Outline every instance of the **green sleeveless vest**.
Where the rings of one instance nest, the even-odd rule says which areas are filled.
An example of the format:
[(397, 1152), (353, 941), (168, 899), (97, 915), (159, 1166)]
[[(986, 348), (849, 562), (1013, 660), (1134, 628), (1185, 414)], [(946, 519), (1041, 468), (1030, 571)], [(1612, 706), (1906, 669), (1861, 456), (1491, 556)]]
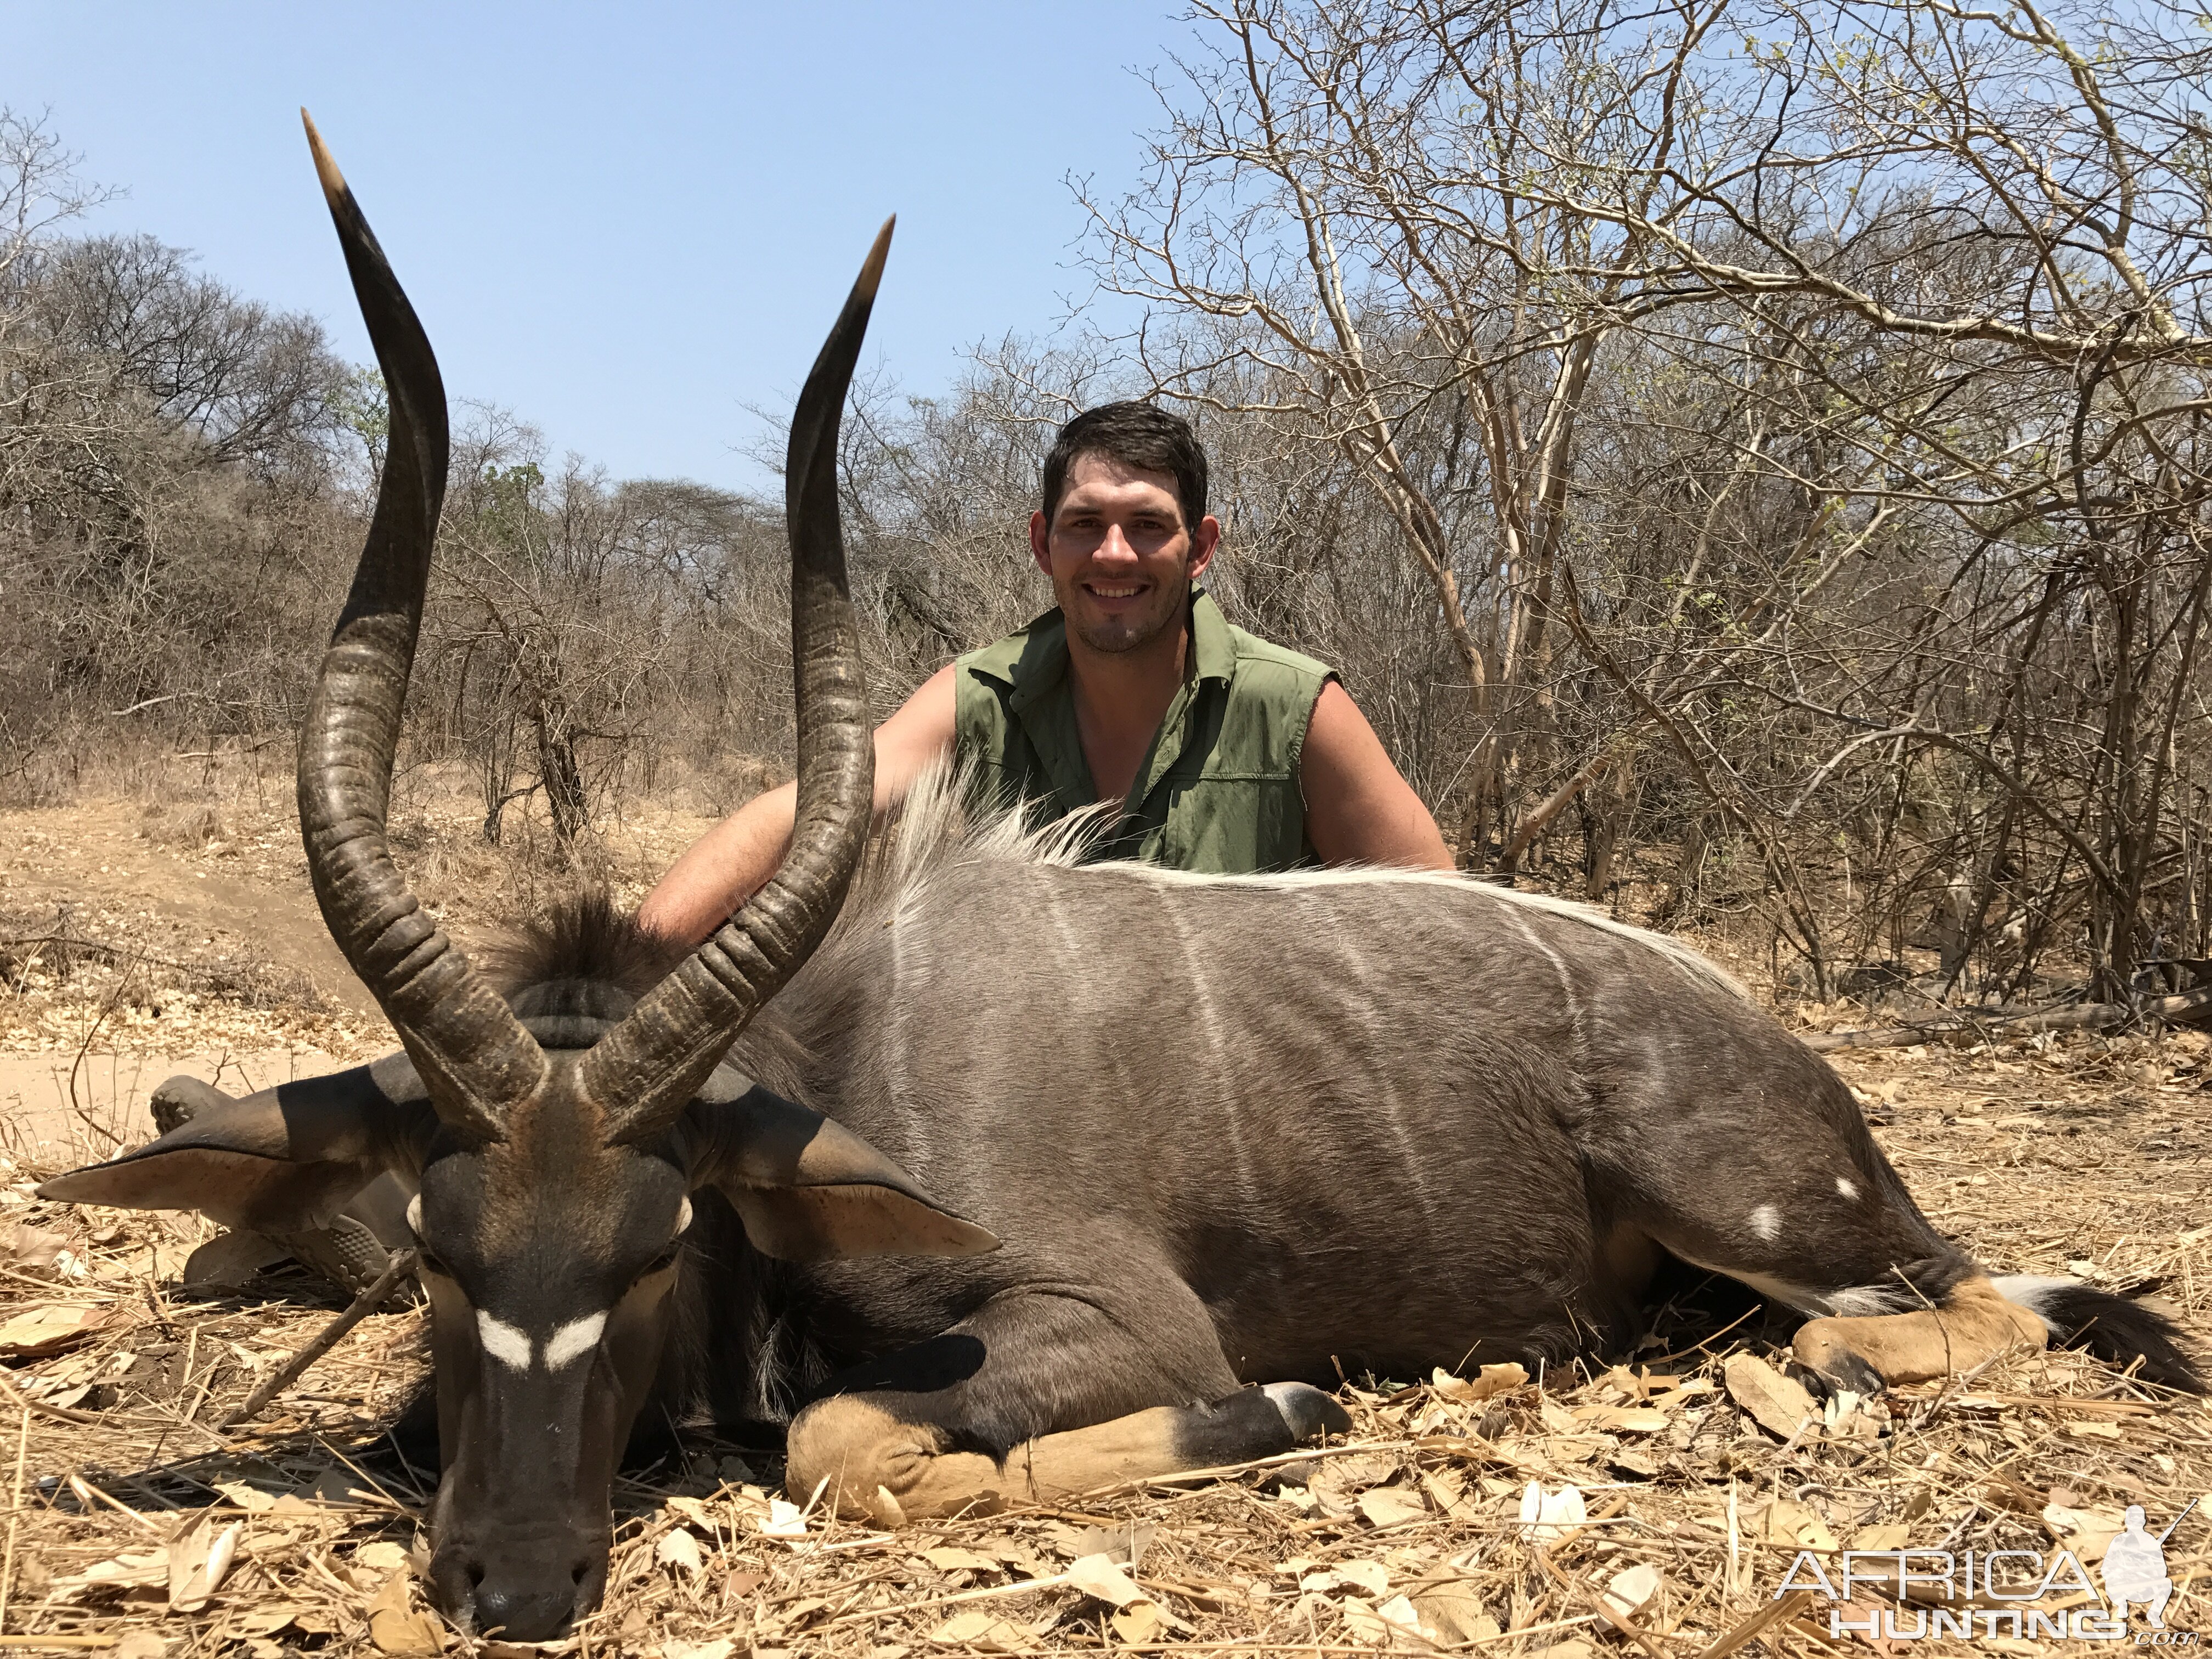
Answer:
[[(1313, 707), (1333, 671), (1312, 659), (1271, 644), (1230, 624), (1204, 590), (1194, 590), (1189, 615), (1191, 674), (1171, 703), (1133, 783), (1120, 820), (1096, 851), (1098, 857), (1139, 859), (1194, 872), (1229, 874), (1280, 870), (1314, 861), (1299, 781), (1299, 761)], [(971, 769), (980, 806), (1037, 801), (1048, 822), (1096, 804), (1097, 793), (1081, 744), (1066, 669), (1068, 657), (1063, 616), (1056, 607), (1015, 633), (957, 659), (956, 665), (956, 759)]]

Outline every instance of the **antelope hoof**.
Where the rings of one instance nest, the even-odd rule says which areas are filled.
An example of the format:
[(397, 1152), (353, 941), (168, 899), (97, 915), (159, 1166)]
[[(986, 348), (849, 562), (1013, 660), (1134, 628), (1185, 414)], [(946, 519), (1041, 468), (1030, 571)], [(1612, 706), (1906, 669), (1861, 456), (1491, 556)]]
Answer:
[(1855, 1350), (1832, 1327), (1835, 1321), (1814, 1321), (1800, 1329), (1792, 1345), (1793, 1366), (1814, 1382), (1815, 1393), (1824, 1397), (1844, 1390), (1869, 1399), (1883, 1392), (1887, 1385), (1882, 1375), (1868, 1358)]
[(1888, 1385), (1868, 1361), (1847, 1348), (1836, 1346), (1822, 1354), (1818, 1367), (1798, 1356), (1787, 1369), (1805, 1384), (1816, 1399), (1826, 1400), (1840, 1392), (1848, 1392), (1867, 1400), (1883, 1393)]
[(1348, 1434), (1353, 1425), (1348, 1413), (1332, 1395), (1315, 1387), (1299, 1382), (1280, 1382), (1265, 1385), (1261, 1389), (1283, 1419), (1294, 1441), (1304, 1442), (1324, 1432)]

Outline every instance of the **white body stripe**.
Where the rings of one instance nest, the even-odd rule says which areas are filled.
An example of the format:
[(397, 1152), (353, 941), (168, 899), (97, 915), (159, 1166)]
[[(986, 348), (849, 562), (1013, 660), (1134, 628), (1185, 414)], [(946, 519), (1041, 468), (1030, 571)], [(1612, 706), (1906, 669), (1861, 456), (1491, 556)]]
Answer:
[(1748, 1218), (1749, 1226), (1763, 1240), (1771, 1242), (1778, 1237), (1782, 1230), (1782, 1221), (1778, 1210), (1772, 1204), (1765, 1204), (1753, 1208)]

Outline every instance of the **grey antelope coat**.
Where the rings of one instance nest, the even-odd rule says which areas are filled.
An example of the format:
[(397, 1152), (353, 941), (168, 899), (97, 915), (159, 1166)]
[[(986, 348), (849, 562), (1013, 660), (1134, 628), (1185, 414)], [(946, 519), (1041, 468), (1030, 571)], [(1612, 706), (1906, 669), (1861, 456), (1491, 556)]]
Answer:
[(2157, 1383), (2196, 1384), (2166, 1321), (2119, 1297), (2067, 1281), (1992, 1281), (1920, 1215), (1833, 1073), (1693, 953), (1581, 910), (1450, 877), (1370, 872), (1214, 878), (1120, 864), (1076, 868), (1074, 832), (1026, 835), (1011, 820), (963, 827), (940, 779), (866, 859), (872, 754), (836, 513), (837, 419), (889, 246), (880, 235), (799, 398), (787, 469), (799, 757), (798, 827), (777, 877), (708, 941), (671, 963), (599, 903), (571, 906), (494, 976), (468, 963), (409, 893), (385, 835), (391, 770), (447, 471), (445, 401), (428, 343), (336, 167), (317, 143), (317, 166), (392, 398), (392, 433), (372, 530), (307, 707), (298, 768), (302, 833), (323, 917), (405, 1048), (377, 1065), (202, 1107), (151, 1145), (46, 1184), (52, 1199), (203, 1211), (231, 1225), (282, 1234), (320, 1227), (385, 1175), (401, 1182), (432, 1311), (441, 1475), (433, 1510), (432, 1592), (462, 1626), (524, 1641), (555, 1637), (599, 1600), (607, 1568), (611, 1479), (632, 1430), (676, 1412), (785, 1416), (792, 1490), (889, 1522), (1273, 1454), (1348, 1419), (1325, 1390), (1338, 1374), (1606, 1352), (1630, 1334), (1648, 1278), (1666, 1254), (1732, 1276), (1808, 1315), (1794, 1351), (1812, 1377), (1862, 1392), (2077, 1335)]

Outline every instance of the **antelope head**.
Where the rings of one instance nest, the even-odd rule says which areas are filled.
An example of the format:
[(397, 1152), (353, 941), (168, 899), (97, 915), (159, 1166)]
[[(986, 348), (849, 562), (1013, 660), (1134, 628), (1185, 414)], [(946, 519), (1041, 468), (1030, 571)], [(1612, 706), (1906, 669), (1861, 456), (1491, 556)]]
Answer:
[(961, 1255), (994, 1248), (991, 1235), (938, 1208), (899, 1168), (834, 1123), (716, 1069), (742, 1027), (804, 962), (835, 918), (870, 823), (872, 744), (841, 538), (835, 472), (840, 413), (889, 246), (884, 225), (803, 389), (790, 432), (787, 485), (799, 763), (798, 820), (790, 852), (772, 882), (653, 990), (565, 1047), (495, 992), (422, 909), (392, 860), (386, 830), (391, 775), (447, 469), (448, 414), (428, 341), (344, 180), (309, 121), (307, 137), (390, 398), (390, 438), (370, 531), (309, 703), (298, 753), (298, 809), (315, 892), (329, 931), (398, 1033), (405, 1057), (215, 1108), (134, 1154), (48, 1182), (48, 1196), (138, 1207), (189, 1207), (269, 1231), (321, 1224), (362, 1186), (387, 1168), (419, 1184), (410, 1213), (432, 1310), (442, 1472), (433, 1513), (434, 1598), (464, 1627), (527, 1641), (554, 1637), (598, 1602), (607, 1566), (611, 1477), (659, 1365), (693, 1191), (713, 1185), (732, 1202), (755, 1248), (795, 1260), (884, 1251)]

